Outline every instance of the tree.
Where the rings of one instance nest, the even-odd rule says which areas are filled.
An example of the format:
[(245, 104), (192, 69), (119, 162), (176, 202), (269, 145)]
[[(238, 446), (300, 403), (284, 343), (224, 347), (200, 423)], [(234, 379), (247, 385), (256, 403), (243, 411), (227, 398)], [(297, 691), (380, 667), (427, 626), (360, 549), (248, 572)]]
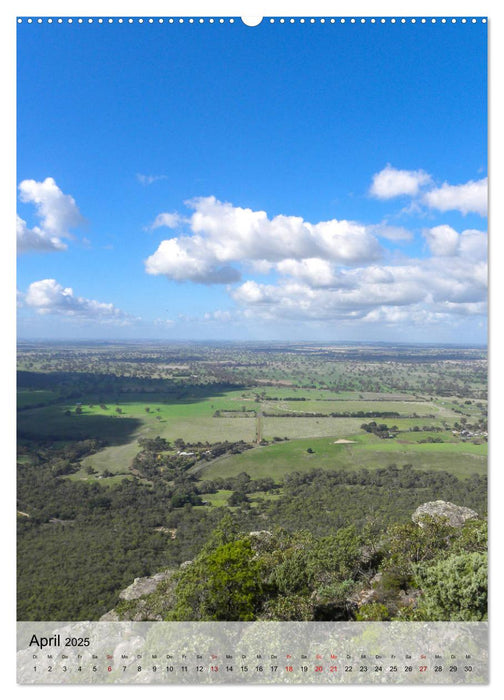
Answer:
[(244, 503), (248, 503), (249, 499), (247, 495), (242, 491), (236, 489), (231, 495), (228, 500), (228, 506), (238, 506)]
[(198, 557), (195, 562), (181, 573), (175, 592), (177, 601), (170, 619), (179, 620), (193, 620), (250, 621), (255, 619), (255, 614), (261, 602), (262, 585), (261, 580), (261, 564), (256, 560), (249, 539), (244, 539), (221, 545), (209, 553), (204, 550)]
[(287, 551), (284, 556), (284, 560), (274, 568), (270, 578), (270, 583), (274, 585), (281, 595), (289, 595), (293, 594), (304, 595), (308, 593), (313, 576), (313, 571), (309, 571), (307, 565), (307, 553), (302, 550), (297, 551)]

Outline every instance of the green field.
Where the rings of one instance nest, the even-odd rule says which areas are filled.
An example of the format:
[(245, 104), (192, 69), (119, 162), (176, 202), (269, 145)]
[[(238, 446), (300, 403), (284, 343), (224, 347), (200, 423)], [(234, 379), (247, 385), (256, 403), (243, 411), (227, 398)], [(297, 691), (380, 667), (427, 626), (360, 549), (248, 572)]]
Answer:
[(21, 389), (17, 391), (17, 406), (19, 410), (31, 406), (35, 406), (45, 404), (58, 398), (58, 393), (50, 390), (35, 390)]
[[(106, 442), (107, 446), (83, 459), (79, 470), (67, 478), (91, 481), (107, 470), (114, 476), (103, 480), (104, 484), (131, 474), (130, 467), (140, 448), (137, 440), (159, 436), (171, 442), (181, 439), (188, 443), (208, 443), (244, 441), (256, 446), (240, 455), (223, 456), (210, 464), (196, 465), (194, 473), (203, 479), (232, 476), (244, 471), (255, 477), (271, 476), (278, 480), (289, 471), (305, 471), (313, 468), (332, 469), (380, 468), (393, 464), (410, 464), (421, 469), (443, 470), (463, 476), (486, 473), (486, 443), (479, 445), (461, 441), (451, 430), (456, 421), (479, 418), (486, 407), (485, 401), (394, 392), (352, 391), (335, 391), (287, 386), (267, 386), (216, 392), (211, 387), (183, 385), (164, 393), (121, 393), (106, 400), (90, 394), (78, 402), (58, 401), (57, 391), (21, 389), (18, 393), (20, 438), (65, 441), (97, 438)], [(400, 432), (396, 439), (380, 439), (362, 430), (360, 425), (373, 421), (397, 428)], [(366, 413), (397, 412), (401, 417), (332, 417), (327, 414), (359, 411)], [(266, 441), (283, 440), (267, 446), (257, 446), (258, 437)], [(339, 439), (352, 440), (347, 444), (334, 444)], [(419, 442), (430, 438), (443, 443)], [(442, 428), (439, 432), (426, 430), (422, 428)], [(272, 416), (272, 412), (292, 415)], [(325, 415), (304, 416), (311, 412)], [(307, 448), (314, 449), (314, 454), (307, 454)], [(28, 407), (48, 403), (38, 408)], [(96, 475), (88, 474), (91, 467)]]
[[(474, 473), (482, 475), (486, 473), (486, 445), (473, 445), (469, 443), (423, 444), (400, 445), (393, 440), (382, 440), (378, 439), (346, 444), (337, 444), (326, 438), (305, 438), (255, 448), (240, 455), (225, 456), (202, 470), (198, 475), (203, 479), (234, 476), (244, 471), (253, 478), (272, 477), (277, 482), (286, 474), (293, 471), (308, 471), (315, 468), (336, 470), (343, 469), (356, 470), (363, 467), (369, 469), (382, 468), (392, 464), (402, 465), (411, 464), (416, 468), (424, 470), (440, 470), (455, 474), (461, 477), (467, 477)], [(309, 448), (313, 450), (312, 454), (306, 452)]]
[[(253, 424), (254, 416), (250, 413), (246, 418), (241, 415), (242, 406), (250, 408), (242, 398), (240, 392), (230, 392), (226, 395), (207, 398), (186, 399), (175, 401), (170, 397), (167, 402), (153, 401), (136, 401), (125, 395), (118, 400), (104, 403), (105, 409), (96, 403), (67, 403), (26, 410), (19, 413), (18, 426), (19, 432), (43, 438), (55, 436), (60, 440), (94, 437), (104, 439), (112, 443), (122, 443), (129, 432), (133, 436), (151, 434), (160, 435), (169, 439), (200, 440), (221, 439), (236, 432), (246, 436), (253, 435), (253, 430), (248, 428), (247, 423)], [(212, 418), (216, 410), (236, 412), (236, 417)], [(74, 413), (80, 405), (81, 415)]]
[(415, 401), (411, 399), (407, 401), (390, 401), (385, 398), (381, 400), (319, 400), (291, 401), (285, 400), (272, 402), (264, 401), (263, 408), (268, 411), (272, 410), (294, 412), (310, 412), (330, 414), (331, 412), (340, 413), (346, 412), (350, 413), (357, 412), (395, 412), (405, 416), (430, 414), (436, 415), (440, 411), (439, 407), (432, 403)]
[(326, 436), (345, 437), (358, 431), (363, 421), (363, 418), (296, 418), (272, 417), (268, 416), (263, 418), (263, 437), (267, 440), (271, 440), (275, 437), (287, 438), (312, 437), (317, 438)]
[[(318, 395), (305, 401), (252, 401), (249, 394), (240, 390), (213, 396), (186, 393), (183, 399), (175, 400), (171, 395), (163, 400), (160, 395), (151, 396), (152, 401), (132, 401), (128, 395), (108, 403), (59, 404), (24, 410), (19, 413), (18, 424), (21, 436), (64, 440), (74, 440), (94, 437), (107, 441), (108, 446), (83, 460), (81, 469), (72, 477), (90, 479), (86, 470), (91, 467), (100, 474), (105, 470), (118, 475), (127, 475), (133, 460), (139, 450), (138, 438), (159, 436), (171, 441), (180, 438), (187, 442), (256, 441), (257, 420), (252, 410), (305, 412), (380, 411), (394, 411), (409, 416), (417, 412), (417, 418), (377, 418), (376, 422), (396, 426), (401, 432), (396, 440), (381, 440), (360, 430), (360, 426), (372, 418), (292, 417), (263, 416), (261, 420), (262, 438), (270, 442), (275, 438), (289, 438), (289, 441), (251, 450), (241, 455), (221, 458), (201, 471), (201, 477), (228, 476), (245, 471), (256, 477), (273, 475), (277, 479), (289, 471), (316, 468), (330, 469), (386, 466), (391, 463), (409, 463), (421, 469), (441, 469), (466, 476), (474, 472), (484, 473), (486, 469), (486, 446), (460, 442), (448, 431), (433, 433), (421, 430), (425, 426), (443, 427), (443, 421), (458, 418), (454, 411), (459, 405), (449, 401), (389, 401), (386, 396), (358, 399), (352, 394), (345, 400), (335, 399), (327, 393), (325, 401), (320, 399), (324, 392), (302, 390), (302, 395)], [(26, 402), (39, 398), (54, 399), (54, 391), (19, 392)], [(335, 445), (333, 441), (344, 438), (354, 439), (355, 445)], [(293, 390), (273, 388), (277, 395), (291, 396)], [(418, 443), (428, 438), (442, 439), (444, 444)], [(308, 446), (316, 450), (314, 456), (306, 453)], [(223, 412), (220, 417), (215, 417), (216, 410)], [(420, 417), (436, 414), (436, 418)], [(77, 404), (81, 413), (76, 415)], [(416, 425), (420, 431), (412, 432)]]

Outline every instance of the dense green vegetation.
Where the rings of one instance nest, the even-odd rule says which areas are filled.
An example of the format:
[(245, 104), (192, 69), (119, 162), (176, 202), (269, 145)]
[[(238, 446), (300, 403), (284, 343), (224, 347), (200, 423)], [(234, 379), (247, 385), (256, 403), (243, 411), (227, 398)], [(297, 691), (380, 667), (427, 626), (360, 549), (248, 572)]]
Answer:
[[(193, 562), (171, 575), (161, 588), (143, 597), (142, 604), (165, 620), (278, 620), (333, 621), (364, 620), (452, 620), (480, 621), (487, 618), (486, 522), (472, 519), (462, 529), (450, 527), (447, 521), (425, 518), (421, 527), (409, 524), (391, 526), (381, 531), (370, 525), (360, 529), (354, 526), (341, 527), (333, 533), (318, 537), (306, 530), (291, 532), (281, 528), (240, 534), (234, 520), (227, 515), (221, 522)], [(121, 602), (115, 609), (121, 619), (129, 619), (138, 609), (138, 601)]]
[[(423, 560), (394, 546), (395, 541), (415, 542), (428, 532), (411, 523), (411, 514), (423, 502), (441, 499), (474, 509), (483, 519), (486, 513), (487, 402), (485, 353), (480, 349), (373, 346), (265, 345), (92, 345), (24, 344), (19, 349), (18, 400), (18, 619), (96, 619), (117, 604), (118, 593), (135, 579), (168, 568), (177, 571), (157, 605), (166, 619), (390, 619), (398, 616), (425, 619), (481, 619), (485, 609), (486, 541), (482, 534), (483, 520), (462, 530), (434, 537)], [(356, 604), (358, 589), (375, 586), (372, 602)], [(405, 604), (406, 591), (421, 590), (424, 594)], [(256, 530), (269, 532), (262, 539), (249, 535)]]

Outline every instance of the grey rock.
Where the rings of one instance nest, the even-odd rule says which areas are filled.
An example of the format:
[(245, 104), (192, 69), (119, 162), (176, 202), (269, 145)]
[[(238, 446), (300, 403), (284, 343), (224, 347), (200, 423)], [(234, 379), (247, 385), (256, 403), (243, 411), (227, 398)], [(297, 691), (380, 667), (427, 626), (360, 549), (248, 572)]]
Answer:
[(449, 525), (453, 527), (462, 527), (466, 520), (476, 518), (480, 518), (478, 514), (470, 508), (456, 505), (450, 502), (446, 502), (441, 499), (436, 501), (428, 502), (423, 504), (416, 509), (412, 516), (412, 520), (421, 527), (423, 527), (422, 519), (426, 516), (430, 516), (434, 518), (447, 518)]
[(118, 594), (121, 600), (134, 600), (146, 595), (153, 593), (157, 588), (161, 582), (171, 577), (175, 573), (171, 570), (167, 570), (162, 572), (157, 573), (151, 577), (146, 577), (136, 578), (132, 584)]

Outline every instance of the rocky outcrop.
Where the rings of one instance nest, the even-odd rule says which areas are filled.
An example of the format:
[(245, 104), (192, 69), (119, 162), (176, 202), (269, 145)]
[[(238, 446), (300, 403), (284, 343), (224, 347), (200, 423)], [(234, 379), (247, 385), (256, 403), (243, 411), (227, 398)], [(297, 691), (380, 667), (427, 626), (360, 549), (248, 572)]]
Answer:
[(171, 580), (176, 570), (166, 570), (149, 577), (136, 578), (131, 585), (119, 593), (119, 603), (114, 609), (101, 616), (100, 621), (147, 621), (151, 620), (160, 621), (164, 619), (164, 614), (171, 604), (174, 584)]
[(171, 577), (175, 571), (172, 570), (165, 570), (165, 571), (157, 573), (151, 577), (147, 577), (135, 578), (132, 584), (118, 594), (121, 600), (131, 601), (152, 593), (156, 590), (161, 582)]
[(382, 573), (378, 573), (369, 581), (369, 587), (357, 591), (352, 595), (348, 599), (358, 607), (374, 602), (378, 599), (378, 593), (376, 588), (381, 582), (383, 575)]
[(262, 554), (266, 552), (270, 549), (272, 541), (273, 536), (271, 532), (267, 530), (259, 530), (257, 531), (253, 531), (249, 533), (250, 540), (252, 548), (256, 556)]
[(478, 514), (470, 508), (456, 505), (450, 502), (446, 502), (441, 500), (429, 502), (423, 504), (416, 509), (412, 516), (412, 520), (421, 527), (423, 527), (422, 521), (425, 516), (429, 516), (433, 518), (446, 518), (448, 523), (452, 527), (462, 527), (468, 519), (479, 518)]

